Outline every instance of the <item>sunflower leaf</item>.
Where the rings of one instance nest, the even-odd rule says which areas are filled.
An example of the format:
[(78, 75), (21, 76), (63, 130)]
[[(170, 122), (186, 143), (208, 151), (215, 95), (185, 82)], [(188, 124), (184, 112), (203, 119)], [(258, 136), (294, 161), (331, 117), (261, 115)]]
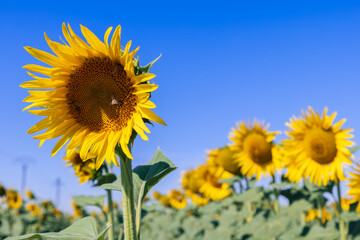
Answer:
[(97, 196), (88, 196), (81, 195), (77, 196), (73, 196), (72, 198), (75, 203), (81, 207), (88, 206), (96, 206), (102, 209), (103, 208), (103, 204), (105, 199), (105, 195)]
[(105, 235), (107, 231), (111, 226), (109, 226), (99, 234), (96, 228), (96, 220), (92, 217), (86, 217), (77, 221), (73, 224), (67, 228), (57, 233), (53, 232), (47, 233), (38, 233), (28, 234), (20, 236), (5, 238), (8, 240), (23, 240), (30, 239), (63, 240), (71, 240), (75, 239), (80, 240), (105, 240)]
[(137, 203), (140, 198), (141, 203), (144, 198), (151, 188), (159, 182), (163, 178), (171, 172), (176, 169), (175, 165), (165, 156), (159, 148), (158, 148), (151, 161), (144, 165), (140, 165), (133, 169), (134, 194), (135, 200)]
[(118, 177), (113, 183), (109, 183), (103, 184), (99, 187), (102, 189), (111, 190), (119, 191), (122, 191), (121, 177)]

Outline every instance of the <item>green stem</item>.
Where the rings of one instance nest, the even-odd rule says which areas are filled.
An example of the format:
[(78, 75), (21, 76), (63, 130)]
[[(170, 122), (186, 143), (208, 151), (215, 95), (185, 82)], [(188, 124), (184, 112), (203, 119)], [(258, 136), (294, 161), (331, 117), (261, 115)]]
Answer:
[(347, 239), (348, 225), (344, 220), (342, 216), (341, 196), (341, 194), (340, 181), (338, 180), (337, 184), (338, 202), (337, 206), (338, 208), (339, 216), (340, 220), (339, 224), (340, 232), (340, 240), (345, 240)]
[(320, 223), (322, 220), (323, 215), (322, 212), (322, 207), (323, 207), (321, 203), (321, 197), (322, 196), (318, 195), (317, 200), (317, 206), (319, 213)]
[[(274, 187), (274, 192), (275, 196), (274, 209), (275, 213), (278, 214), (279, 212), (279, 205), (278, 201), (279, 193), (277, 188), (276, 187), (275, 185)], [(273, 177), (273, 182), (274, 186), (276, 183), (275, 178), (275, 174)]]
[(124, 158), (120, 158), (121, 176), (122, 191), (123, 207), (123, 215), (125, 240), (137, 240), (136, 233), (135, 216), (135, 212), (134, 195), (133, 190), (132, 167), (132, 160), (126, 157)]
[(108, 207), (108, 218), (107, 216), (108, 225), (111, 225), (111, 229), (108, 232), (108, 236), (109, 240), (114, 240), (115, 231), (113, 230), (115, 229), (114, 222), (113, 206), (111, 190), (105, 190), (107, 191)]

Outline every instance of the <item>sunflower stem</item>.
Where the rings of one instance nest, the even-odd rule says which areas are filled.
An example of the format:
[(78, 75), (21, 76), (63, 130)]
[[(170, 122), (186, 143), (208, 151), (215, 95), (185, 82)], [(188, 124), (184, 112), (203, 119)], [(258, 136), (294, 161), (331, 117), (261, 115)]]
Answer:
[(121, 176), (122, 191), (123, 207), (123, 212), (124, 230), (125, 240), (137, 240), (136, 233), (135, 210), (133, 184), (131, 159), (126, 157), (124, 158), (120, 158)]
[(339, 220), (340, 236), (340, 240), (345, 240), (347, 239), (348, 225), (344, 220), (342, 216), (341, 196), (341, 190), (340, 183), (339, 179), (336, 184), (337, 188), (338, 200), (337, 209), (338, 207), (339, 216)]
[(273, 177), (274, 191), (275, 199), (274, 206), (274, 210), (277, 215), (279, 212), (279, 205), (278, 201), (279, 193), (277, 187), (275, 185), (276, 183), (275, 178), (275, 174)]
[(114, 228), (115, 230), (114, 222), (113, 205), (112, 199), (112, 195), (111, 190), (105, 190), (107, 191), (108, 209), (108, 218), (107, 216), (108, 225), (111, 225), (111, 229), (108, 232), (108, 236), (109, 240), (114, 240), (115, 233)]

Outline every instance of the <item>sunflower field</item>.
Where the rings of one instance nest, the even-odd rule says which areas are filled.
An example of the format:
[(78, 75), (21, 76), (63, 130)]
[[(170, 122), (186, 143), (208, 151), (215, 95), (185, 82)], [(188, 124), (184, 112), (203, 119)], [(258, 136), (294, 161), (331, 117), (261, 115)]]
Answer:
[[(328, 108), (316, 109), (309, 107), (296, 116), (291, 117), (283, 129), (270, 130), (270, 124), (257, 119), (238, 122), (230, 131), (227, 144), (206, 152), (206, 161), (195, 167), (182, 172), (179, 187), (166, 192), (158, 189), (155, 185), (178, 168), (158, 147), (148, 163), (134, 166), (135, 146), (139, 139), (147, 141), (151, 132), (149, 128), (159, 125), (167, 126), (164, 120), (155, 113), (155, 91), (159, 86), (155, 84), (152, 69), (158, 58), (143, 66), (138, 55), (139, 47), (132, 49), (132, 40), (122, 45), (122, 27), (109, 27), (105, 32), (102, 40), (86, 27), (80, 26), (81, 35), (76, 33), (69, 24), (62, 23), (62, 41), (54, 41), (44, 34), (50, 52), (26, 46), (25, 51), (48, 66), (29, 64), (24, 66), (30, 79), (20, 85), (28, 94), (23, 101), (28, 104), (24, 109), (41, 119), (27, 131), (42, 147), (45, 141), (52, 143), (51, 156), (62, 155), (64, 166), (76, 176), (80, 184), (89, 184), (103, 195), (88, 194), (72, 196), (72, 212), (63, 211), (52, 202), (37, 198), (36, 193), (28, 190), (24, 192), (0, 184), (0, 239), (15, 240), (35, 239), (54, 240), (141, 240), (182, 240), (268, 240), (325, 239), (360, 240), (360, 161), (353, 156), (359, 148), (354, 141), (353, 129), (344, 128), (345, 119), (335, 120), (337, 112), (328, 113)], [(121, 193), (121, 201), (114, 201), (115, 192)], [(280, 140), (281, 131), (287, 136)]]

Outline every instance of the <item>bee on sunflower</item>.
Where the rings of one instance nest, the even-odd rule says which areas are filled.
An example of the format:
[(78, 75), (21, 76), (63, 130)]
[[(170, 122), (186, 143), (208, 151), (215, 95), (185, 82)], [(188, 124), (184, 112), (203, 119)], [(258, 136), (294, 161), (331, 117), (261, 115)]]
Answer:
[(123, 51), (120, 46), (120, 26), (116, 27), (109, 44), (109, 39), (112, 27), (106, 31), (103, 42), (86, 27), (81, 26), (81, 31), (85, 38), (86, 42), (76, 35), (70, 26), (63, 25), (62, 30), (68, 45), (52, 41), (45, 33), (45, 38), (49, 46), (55, 55), (30, 47), (24, 47), (31, 55), (51, 66), (47, 67), (31, 64), (23, 67), (29, 71), (49, 76), (45, 78), (28, 73), (34, 80), (23, 83), (20, 87), (39, 90), (29, 91), (30, 96), (26, 97), (23, 101), (32, 103), (24, 109), (39, 108), (28, 112), (46, 117), (29, 129), (27, 133), (34, 133), (47, 129), (44, 133), (33, 137), (40, 140), (40, 147), (46, 139), (60, 138), (53, 148), (51, 155), (55, 155), (65, 144), (69, 150), (79, 149), (81, 160), (96, 157), (96, 169), (100, 168), (105, 159), (119, 167), (118, 161), (115, 156), (115, 147), (119, 145), (124, 153), (129, 159), (133, 159), (128, 146), (133, 130), (144, 140), (149, 140), (144, 132), (151, 133), (145, 124), (149, 120), (166, 125), (164, 121), (155, 114), (151, 109), (156, 107), (154, 103), (149, 100), (150, 94), (159, 87), (149, 81), (156, 75), (135, 70), (137, 66), (133, 59), (139, 48), (130, 52), (131, 40), (127, 43)]
[(351, 164), (352, 155), (348, 148), (354, 144), (348, 138), (354, 137), (350, 133), (353, 129), (342, 129), (341, 127), (345, 121), (345, 119), (333, 124), (336, 112), (328, 116), (326, 107), (321, 115), (310, 107), (308, 111), (303, 111), (301, 117), (294, 117), (285, 125), (290, 129), (286, 133), (289, 138), (284, 141), (284, 163), (288, 170), (287, 175), (291, 181), (297, 182), (302, 178), (309, 178), (310, 183), (326, 186), (330, 180), (336, 183), (340, 180), (344, 180), (344, 174), (343, 169), (344, 163)]

